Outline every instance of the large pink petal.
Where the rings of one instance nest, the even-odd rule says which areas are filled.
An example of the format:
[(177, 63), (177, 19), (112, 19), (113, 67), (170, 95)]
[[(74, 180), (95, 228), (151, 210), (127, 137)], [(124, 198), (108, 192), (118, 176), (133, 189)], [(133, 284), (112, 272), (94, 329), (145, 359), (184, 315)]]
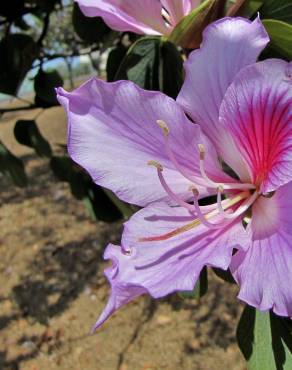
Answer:
[(157, 35), (164, 34), (166, 35), (170, 33), (170, 28), (166, 26), (165, 22), (161, 14), (162, 8), (160, 1), (156, 0), (96, 0), (74, 0), (77, 1), (81, 9), (85, 15), (91, 17), (98, 16), (102, 17), (109, 27), (118, 31), (129, 31), (141, 34), (146, 34)]
[(267, 310), (272, 309), (276, 314), (284, 316), (292, 316), (292, 218), (291, 214), (292, 206), (292, 184), (290, 183), (278, 189), (275, 195), (270, 199), (261, 197), (253, 207), (252, 214), (252, 219), (250, 231), (252, 234), (252, 243), (247, 252), (238, 252), (233, 258), (231, 269), (240, 286), (239, 298), (251, 305), (262, 310)]
[(163, 203), (154, 203), (135, 214), (125, 225), (122, 241), (122, 247), (109, 245), (105, 252), (105, 258), (112, 260), (113, 266), (106, 270), (106, 275), (111, 285), (111, 294), (108, 304), (97, 322), (96, 327), (100, 326), (113, 312), (141, 294), (148, 293), (155, 298), (159, 298), (176, 291), (193, 289), (202, 268), (206, 265), (215, 266), (224, 269), (228, 268), (232, 255), (233, 248), (246, 248), (246, 244), (249, 240), (247, 233), (240, 222), (236, 222), (229, 226), (222, 229), (211, 230), (201, 225), (165, 240), (157, 241), (140, 241), (144, 237), (152, 237), (167, 233), (187, 224), (195, 219), (186, 210), (180, 207), (170, 207)]
[[(292, 179), (292, 80), (289, 74), (289, 63), (280, 60), (272, 59), (249, 66), (241, 70), (227, 91), (220, 110), (220, 123), (225, 130), (230, 133), (239, 151), (244, 158), (249, 167), (253, 183), (259, 185), (262, 192), (269, 192), (286, 183)], [(223, 157), (228, 163), (228, 158)]]
[(191, 183), (178, 173), (166, 153), (164, 137), (161, 129), (155, 122), (159, 119), (164, 120), (169, 125), (170, 133), (169, 138), (170, 144), (180, 164), (194, 179), (199, 176), (199, 164), (198, 143), (203, 142), (206, 146), (210, 155), (207, 159), (207, 170), (221, 181), (226, 181), (226, 177), (219, 167), (216, 153), (206, 137), (202, 134), (199, 126), (192, 123), (187, 119), (180, 106), (172, 99), (161, 93), (146, 91), (129, 81), (121, 81), (113, 83), (108, 83), (95, 79), (91, 79), (73, 92), (69, 93), (62, 89), (58, 89), (58, 97), (61, 104), (65, 107), (68, 117), (68, 150), (72, 158), (89, 172), (95, 182), (112, 190), (123, 200), (143, 206), (151, 202), (168, 198), (159, 182), (155, 169), (147, 165), (148, 160), (158, 160), (165, 168), (164, 172), (167, 181), (172, 188), (174, 192), (186, 199), (192, 194), (188, 190)]
[(186, 74), (186, 79), (177, 100), (196, 123), (200, 124), (206, 135), (208, 135), (217, 147), (219, 152), (225, 152), (229, 149), (230, 164), (242, 179), (248, 178), (248, 173), (234, 148), (226, 147), (226, 143), (225, 132), (222, 128), (219, 122), (219, 110), (224, 94), (238, 72), (244, 67), (255, 62), (259, 54), (270, 40), (264, 28), (259, 19), (252, 21), (240, 18), (224, 18), (208, 26), (204, 32), (202, 45), (200, 49), (192, 52), (188, 60), (185, 64)]

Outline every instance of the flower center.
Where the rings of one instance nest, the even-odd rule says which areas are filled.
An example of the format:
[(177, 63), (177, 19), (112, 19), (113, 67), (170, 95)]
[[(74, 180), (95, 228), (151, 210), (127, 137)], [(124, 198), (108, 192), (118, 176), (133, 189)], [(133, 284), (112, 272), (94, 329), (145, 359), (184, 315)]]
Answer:
[[(157, 170), (157, 175), (162, 186), (170, 198), (177, 204), (188, 210), (191, 215), (194, 215), (195, 220), (181, 227), (159, 236), (148, 237), (138, 239), (141, 241), (165, 240), (203, 224), (210, 229), (216, 229), (221, 228), (229, 224), (235, 219), (244, 214), (251, 206), (260, 194), (255, 185), (250, 183), (219, 183), (212, 180), (207, 174), (205, 169), (206, 159), (206, 151), (203, 144), (198, 144), (199, 156), (199, 165), (201, 177), (208, 188), (215, 189), (217, 194), (217, 201), (213, 206), (215, 207), (210, 211), (206, 212), (206, 207), (199, 206), (199, 196), (198, 185), (194, 183), (194, 179), (190, 176), (179, 162), (174, 154), (170, 145), (169, 136), (169, 129), (166, 123), (159, 119), (157, 123), (162, 130), (164, 135), (166, 151), (170, 160), (176, 169), (187, 179), (193, 183), (188, 190), (192, 193), (191, 197), (193, 201), (192, 205), (173, 192), (167, 183), (163, 174), (163, 167), (158, 161), (150, 160), (147, 164), (154, 166)], [(226, 189), (228, 192), (226, 199), (221, 199)], [(230, 196), (230, 190), (234, 194)], [(234, 193), (238, 189), (238, 193)], [(211, 208), (208, 205), (208, 210)]]

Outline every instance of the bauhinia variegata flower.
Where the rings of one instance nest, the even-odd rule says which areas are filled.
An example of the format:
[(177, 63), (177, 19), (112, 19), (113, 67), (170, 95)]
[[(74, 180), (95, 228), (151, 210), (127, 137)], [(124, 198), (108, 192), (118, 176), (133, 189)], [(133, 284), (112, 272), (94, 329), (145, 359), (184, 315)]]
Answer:
[(201, 0), (114, 0), (76, 0), (84, 14), (89, 17), (101, 16), (111, 29), (119, 31), (130, 31), (138, 34), (161, 35), (169, 35), (173, 29), (183, 17), (187, 15), (195, 8), (199, 6)]
[[(58, 88), (58, 98), (67, 111), (69, 127), (68, 132), (68, 149), (72, 159), (85, 168), (96, 183), (114, 191), (122, 200), (145, 207), (126, 222), (120, 246), (109, 244), (103, 256), (113, 262), (105, 273), (112, 287), (108, 304), (96, 324), (97, 328), (117, 309), (138, 296), (147, 293), (156, 298), (178, 291), (192, 290), (204, 266), (214, 266), (223, 269), (229, 268), (240, 287), (239, 298), (260, 310), (272, 309), (279, 315), (292, 316), (292, 112), (292, 65), (282, 60), (274, 59), (256, 62), (259, 55), (269, 41), (267, 34), (259, 19), (252, 22), (239, 18), (225, 18), (206, 27), (201, 48), (191, 53), (185, 65), (186, 77), (181, 91), (176, 101), (159, 92), (145, 91), (129, 81), (109, 83), (93, 78), (71, 93)], [(198, 199), (214, 195), (216, 202), (202, 207)], [(232, 169), (233, 177), (224, 168)]]

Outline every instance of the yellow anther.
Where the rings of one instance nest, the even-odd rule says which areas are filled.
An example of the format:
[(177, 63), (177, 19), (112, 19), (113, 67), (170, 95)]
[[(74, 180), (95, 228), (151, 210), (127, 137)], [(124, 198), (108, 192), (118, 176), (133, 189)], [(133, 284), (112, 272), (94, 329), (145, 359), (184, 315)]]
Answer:
[(156, 122), (158, 125), (162, 130), (164, 135), (167, 136), (169, 135), (169, 129), (166, 123), (162, 120), (157, 120)]
[(205, 146), (202, 144), (198, 144), (198, 147), (200, 155), (200, 159), (203, 160), (205, 159)]
[(153, 166), (157, 168), (157, 170), (162, 171), (163, 171), (163, 166), (158, 162), (154, 160), (150, 160), (146, 163), (150, 166)]
[(192, 185), (192, 186), (189, 187), (189, 191), (193, 192), (194, 195), (198, 197), (199, 196), (199, 192), (197, 188), (196, 187)]
[(224, 190), (224, 186), (223, 185), (219, 185), (217, 189), (221, 194)]

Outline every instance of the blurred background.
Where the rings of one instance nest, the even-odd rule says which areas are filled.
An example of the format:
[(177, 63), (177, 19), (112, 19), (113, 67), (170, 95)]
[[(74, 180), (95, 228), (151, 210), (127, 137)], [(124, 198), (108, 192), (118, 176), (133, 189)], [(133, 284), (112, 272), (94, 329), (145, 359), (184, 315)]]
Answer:
[[(183, 81), (183, 61), (190, 50), (158, 38), (145, 38), (129, 33), (119, 33), (108, 28), (101, 18), (87, 18), (81, 12), (77, 4), (69, 0), (10, 0), (0, 2), (0, 280), (0, 369), (23, 370), (74, 370), (87, 369), (148, 370), (173, 369), (214, 370), (223, 369), (242, 370), (247, 367), (237, 346), (235, 331), (243, 307), (236, 299), (237, 288), (228, 277), (209, 270), (207, 295), (207, 278), (199, 292), (185, 296), (174, 295), (158, 301), (143, 297), (125, 307), (92, 336), (89, 331), (108, 300), (109, 288), (102, 273), (106, 264), (102, 259), (104, 247), (110, 242), (119, 243), (123, 222), (135, 211), (134, 207), (121, 202), (111, 193), (94, 185), (88, 175), (70, 160), (66, 152), (66, 118), (63, 110), (56, 101), (54, 87), (62, 86), (71, 91), (93, 75), (106, 80), (130, 79), (145, 88), (163, 91), (175, 98)], [(198, 32), (210, 21), (224, 15), (229, 8), (231, 15), (255, 16), (258, 10), (269, 18), (273, 1), (229, 1), (227, 10), (220, 8), (200, 25)], [(279, 55), (287, 60), (287, 45), (272, 43), (265, 55)], [(289, 21), (288, 16), (290, 8), (275, 13), (273, 8), (273, 17), (281, 21)], [(220, 4), (226, 6), (226, 0)]]

